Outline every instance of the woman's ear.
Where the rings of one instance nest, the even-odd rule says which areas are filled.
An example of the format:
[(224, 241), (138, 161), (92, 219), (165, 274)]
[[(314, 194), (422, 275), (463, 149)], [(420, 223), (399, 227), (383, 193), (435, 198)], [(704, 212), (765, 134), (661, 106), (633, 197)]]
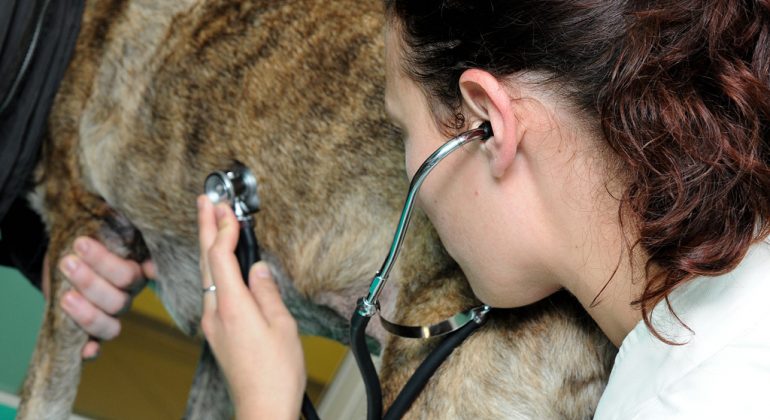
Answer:
[(492, 124), (493, 136), (485, 141), (485, 148), (489, 153), (491, 174), (497, 178), (501, 178), (513, 164), (519, 142), (524, 134), (516, 120), (513, 107), (513, 101), (510, 94), (499, 80), (489, 73), (479, 69), (469, 69), (462, 74), (459, 82), (466, 114), (466, 120), (475, 126), (477, 122), (488, 121)]

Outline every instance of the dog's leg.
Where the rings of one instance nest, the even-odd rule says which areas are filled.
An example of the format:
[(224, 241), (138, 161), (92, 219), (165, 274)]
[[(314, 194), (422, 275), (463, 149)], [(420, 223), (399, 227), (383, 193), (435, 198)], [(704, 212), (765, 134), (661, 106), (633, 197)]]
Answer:
[(44, 187), (39, 187), (36, 195), (32, 196), (32, 204), (41, 214), (49, 229), (48, 265), (50, 276), (50, 290), (43, 321), (34, 353), (23, 388), (18, 419), (65, 419), (69, 417), (76, 394), (81, 372), (81, 350), (88, 338), (87, 334), (65, 314), (59, 304), (63, 296), (71, 287), (57, 266), (61, 258), (73, 252), (71, 248), (75, 238), (79, 236), (90, 236), (102, 242), (114, 253), (123, 257), (131, 256), (140, 260), (148, 254), (141, 237), (125, 218), (116, 213), (99, 197), (80, 188), (72, 181), (74, 172), (62, 164), (49, 166), (49, 172), (45, 175), (49, 180)]
[(210, 348), (206, 343), (203, 348), (189, 396), (186, 412), (184, 418), (190, 420), (228, 419), (233, 417), (232, 406), (227, 389), (226, 381), (218, 365)]
[(74, 229), (52, 230), (52, 239), (49, 246), (50, 295), (46, 305), (43, 321), (32, 360), (28, 372), (21, 397), (21, 403), (18, 414), (18, 419), (68, 419), (75, 398), (81, 370), (81, 350), (88, 338), (87, 334), (82, 330), (64, 313), (59, 304), (61, 297), (71, 288), (56, 265), (60, 258), (70, 252), (72, 241), (77, 235), (90, 234), (94, 236), (98, 228), (98, 223), (79, 220), (80, 225)]
[(65, 419), (69, 417), (76, 393), (81, 371), (80, 351), (87, 339), (87, 335), (74, 324), (58, 307), (58, 298), (66, 289), (63, 283), (47, 306), (42, 327), (39, 334), (37, 344), (21, 397), (22, 402), (18, 414), (18, 419)]

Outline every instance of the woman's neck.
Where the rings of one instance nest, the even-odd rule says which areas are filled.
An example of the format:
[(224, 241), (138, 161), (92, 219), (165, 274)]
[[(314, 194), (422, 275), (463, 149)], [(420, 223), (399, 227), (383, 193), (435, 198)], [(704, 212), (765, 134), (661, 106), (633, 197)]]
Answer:
[[(623, 232), (618, 216), (619, 202), (615, 197), (622, 196), (617, 192), (610, 193), (611, 187), (598, 182), (596, 192), (583, 195), (586, 207), (569, 207), (561, 219), (570, 227), (565, 227), (565, 240), (555, 254), (559, 263), (559, 283), (576, 296), (583, 306), (614, 344), (619, 345), (625, 337), (641, 319), (641, 311), (632, 303), (640, 296), (645, 284), (645, 264), (647, 259), (641, 246), (632, 247), (636, 238), (633, 232)], [(628, 218), (625, 223), (626, 227), (633, 225)]]
[[(590, 210), (575, 208), (568, 209), (562, 220), (573, 227), (567, 230), (568, 239), (556, 255), (560, 256), (561, 266), (560, 283), (575, 295), (588, 312), (614, 344), (619, 345), (625, 337), (641, 319), (641, 311), (632, 303), (640, 296), (645, 284), (645, 265), (647, 258), (641, 246), (632, 247), (636, 238), (633, 232), (624, 232), (618, 217), (619, 201), (615, 198), (620, 196), (620, 192), (609, 193), (612, 187), (599, 182), (598, 193), (583, 195)], [(631, 224), (630, 219), (626, 219), (626, 229)]]
[[(507, 211), (518, 208), (537, 229), (538, 247), (533, 253), (538, 271), (548, 277), (535, 282), (539, 287), (546, 284), (563, 287), (573, 293), (613, 343), (619, 345), (641, 318), (640, 311), (630, 304), (639, 297), (644, 285), (645, 260), (642, 247), (636, 246), (632, 258), (630, 249), (638, 235), (632, 231), (633, 222), (630, 217), (625, 220), (625, 230), (619, 219), (620, 200), (626, 185), (621, 167), (615, 174), (611, 163), (614, 155), (607, 146), (597, 121), (590, 116), (579, 113), (545, 88), (532, 88), (522, 83), (519, 96), (529, 98), (526, 102), (529, 106), (520, 108), (517, 115), (524, 132), (517, 148), (517, 159), (509, 177), (500, 182), (501, 193), (495, 196), (511, 198), (501, 206)], [(517, 241), (524, 229), (513, 224), (518, 229), (511, 232), (510, 237)], [(516, 204), (525, 199), (528, 207), (522, 211)], [(521, 287), (511, 288), (512, 293), (522, 294)], [(508, 271), (521, 267), (513, 266)]]
[[(619, 346), (625, 337), (641, 319), (641, 312), (632, 302), (639, 298), (644, 286), (646, 256), (641, 246), (632, 247), (638, 235), (633, 230), (633, 220), (628, 216), (622, 225), (619, 219), (620, 202), (625, 186), (622, 176), (609, 176), (604, 154), (593, 145), (601, 144), (602, 140), (591, 135), (594, 130), (580, 129), (575, 131), (579, 141), (556, 143), (563, 147), (575, 147), (566, 154), (571, 157), (568, 165), (552, 162), (556, 167), (547, 168), (541, 188), (549, 194), (544, 199), (551, 210), (548, 216), (550, 224), (561, 233), (558, 241), (551, 244), (551, 272), (557, 276), (557, 282), (576, 296), (583, 306), (613, 343)], [(558, 133), (563, 139), (566, 133)]]
[(642, 281), (629, 281), (632, 277), (629, 272), (619, 269), (611, 279), (607, 276), (595, 276), (590, 280), (584, 282), (580, 281), (575, 282), (571, 287), (567, 287), (576, 297), (601, 329), (616, 346), (620, 346), (624, 338), (637, 324), (641, 319), (641, 311), (631, 304), (641, 293)]

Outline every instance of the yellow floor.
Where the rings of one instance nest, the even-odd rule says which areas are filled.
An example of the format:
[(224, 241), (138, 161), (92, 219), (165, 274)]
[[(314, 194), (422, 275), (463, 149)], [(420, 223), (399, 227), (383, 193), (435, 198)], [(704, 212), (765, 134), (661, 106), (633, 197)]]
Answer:
[(199, 343), (175, 331), (139, 314), (129, 313), (122, 319), (123, 329), (118, 339), (103, 344), (102, 351), (98, 359), (85, 364), (81, 383), (75, 405), (75, 412), (93, 418), (120, 419), (179, 419), (184, 412), (186, 398), (193, 376), (199, 353)]
[[(134, 310), (122, 317), (123, 329), (118, 339), (103, 344), (102, 352), (96, 361), (86, 363), (75, 406), (75, 412), (94, 418), (103, 419), (179, 419), (184, 412), (187, 395), (198, 359), (200, 343), (182, 334), (169, 325), (169, 321), (152, 292), (146, 291), (138, 297)], [(344, 356), (345, 347), (324, 339), (303, 337), (308, 371), (308, 395), (317, 402), (326, 385)]]

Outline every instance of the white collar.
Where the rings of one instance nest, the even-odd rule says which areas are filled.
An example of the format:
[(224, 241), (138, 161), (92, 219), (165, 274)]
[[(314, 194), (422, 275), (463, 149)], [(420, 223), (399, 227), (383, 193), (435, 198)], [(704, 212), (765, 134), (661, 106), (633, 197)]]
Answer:
[(671, 305), (678, 316), (693, 332), (681, 325), (668, 310), (665, 301), (655, 306), (652, 317), (653, 324), (661, 334), (675, 342), (687, 343), (677, 346), (665, 344), (653, 336), (642, 321), (623, 340), (610, 379), (611, 385), (614, 377), (636, 379), (631, 383), (624, 381), (623, 387), (609, 386), (601, 399), (618, 403), (611, 411), (623, 412), (636, 406), (645, 399), (654, 396), (668, 385), (682, 377), (757, 323), (770, 321), (770, 307), (766, 304), (770, 293), (770, 244), (766, 241), (753, 246), (737, 268), (729, 273), (715, 277), (699, 277), (675, 290), (670, 297)]

